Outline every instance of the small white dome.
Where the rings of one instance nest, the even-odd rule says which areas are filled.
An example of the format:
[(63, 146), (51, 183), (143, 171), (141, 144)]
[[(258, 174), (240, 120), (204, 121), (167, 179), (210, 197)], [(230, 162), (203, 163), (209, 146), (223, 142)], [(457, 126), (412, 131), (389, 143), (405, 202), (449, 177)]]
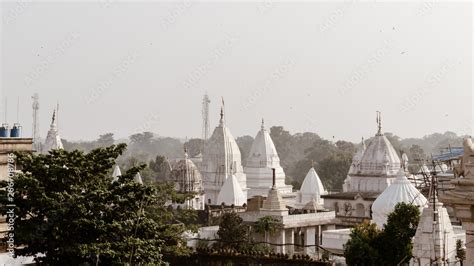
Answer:
[(134, 176), (134, 181), (138, 183), (143, 185), (142, 177), (141, 176), (139, 172)]
[(319, 204), (320, 202), (321, 204), (320, 197), (322, 195), (328, 194), (326, 190), (325, 190), (323, 185), (317, 173), (314, 168), (311, 168), (305, 178), (301, 186), (300, 192), (301, 194), (301, 198), (300, 203), (307, 203), (311, 201), (312, 200), (317, 200)]
[(269, 133), (265, 128), (262, 119), (262, 125), (261, 129), (256, 136), (251, 148), (247, 161), (247, 167), (268, 168), (273, 168), (280, 167), (280, 160), (277, 151)]
[(403, 170), (404, 169), (400, 169), (397, 179), (390, 186), (386, 188), (382, 194), (377, 197), (372, 206), (373, 218), (373, 222), (377, 224), (382, 229), (387, 221), (388, 215), (393, 211), (396, 205), (401, 202), (410, 203), (420, 207), (420, 213), (428, 201), (415, 187), (407, 178)]
[(224, 183), (218, 195), (217, 199), (217, 203), (220, 204), (224, 203), (224, 204), (228, 206), (232, 205), (237, 206), (241, 206), (245, 203), (247, 203), (247, 200), (235, 175), (231, 175), (233, 176), (228, 177)]
[(119, 166), (117, 165), (116, 165), (113, 171), (112, 178), (113, 176), (113, 180), (114, 182), (117, 181), (119, 176), (122, 176), (122, 174)]

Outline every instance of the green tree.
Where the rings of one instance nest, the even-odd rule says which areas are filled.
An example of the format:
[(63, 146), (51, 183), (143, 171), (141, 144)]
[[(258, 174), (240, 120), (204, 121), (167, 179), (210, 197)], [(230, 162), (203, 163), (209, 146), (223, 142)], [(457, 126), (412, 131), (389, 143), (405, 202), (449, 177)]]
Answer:
[(270, 242), (269, 240), (269, 236), (277, 232), (283, 228), (283, 226), (280, 221), (270, 216), (265, 216), (258, 219), (254, 226), (255, 232), (262, 234), (264, 234), (265, 242)]
[(466, 252), (462, 240), (458, 239), (456, 242), (456, 259), (459, 260), (461, 266), (463, 265), (463, 262), (466, 258)]
[(107, 147), (113, 145), (115, 141), (114, 138), (114, 134), (112, 133), (105, 133), (107, 134), (100, 135), (98, 140), (97, 141), (97, 147)]
[[(82, 263), (99, 264), (162, 264), (162, 254), (184, 252), (185, 243), (181, 236), (188, 228), (181, 223), (176, 222), (182, 215), (174, 212), (165, 207), (168, 202), (174, 200), (176, 194), (171, 183), (158, 186), (143, 186), (133, 181), (133, 177), (142, 167), (131, 168), (116, 182), (112, 182), (110, 171), (116, 159), (126, 148), (125, 143), (120, 145), (96, 149), (87, 154), (77, 150), (70, 152), (63, 150), (54, 150), (44, 155), (38, 155), (22, 153), (17, 154), (16, 163), (22, 166), (22, 172), (13, 178), (15, 189), (13, 201), (15, 205), (13, 210), (17, 216), (15, 223), (15, 255), (32, 256), (45, 255), (36, 259), (41, 263), (56, 265), (78, 265)], [(6, 214), (6, 206), (10, 202), (4, 189), (8, 184), (3, 180), (1, 187), (0, 202), (3, 206), (1, 213)]]
[(386, 224), (379, 240), (379, 252), (384, 261), (384, 265), (398, 265), (409, 261), (412, 257), (412, 251), (413, 247), (412, 240), (415, 234), (420, 218), (420, 211), (418, 207), (414, 205), (401, 202), (396, 205), (394, 211), (388, 215), (387, 224)]
[(351, 231), (350, 238), (344, 246), (344, 255), (346, 259), (346, 263), (349, 265), (362, 266), (383, 265), (379, 263), (379, 253), (376, 246), (376, 243), (381, 233), (375, 224), (364, 223), (357, 226)]
[(190, 157), (193, 157), (199, 154), (200, 153), (202, 153), (204, 145), (204, 139), (194, 138), (193, 139), (189, 139), (185, 144), (186, 148), (187, 148), (188, 154)]
[(344, 246), (344, 254), (348, 265), (400, 265), (409, 261), (412, 257), (412, 245), (411, 238), (415, 235), (417, 226), (420, 218), (420, 212), (417, 206), (410, 204), (402, 203), (397, 204), (393, 212), (389, 214), (386, 225), (383, 230), (378, 230), (375, 224), (363, 224), (358, 226), (353, 229), (350, 236), (351, 238)]
[(221, 246), (228, 248), (232, 248), (236, 250), (242, 250), (246, 245), (249, 241), (249, 227), (243, 224), (243, 219), (235, 212), (230, 212), (224, 214), (219, 225), (219, 229), (217, 233), (218, 236), (221, 241)]

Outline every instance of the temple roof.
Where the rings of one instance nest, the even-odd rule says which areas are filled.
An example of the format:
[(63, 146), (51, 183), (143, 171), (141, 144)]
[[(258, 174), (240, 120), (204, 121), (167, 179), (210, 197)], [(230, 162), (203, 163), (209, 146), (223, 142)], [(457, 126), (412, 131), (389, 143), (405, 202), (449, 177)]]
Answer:
[(185, 148), (184, 158), (180, 160), (173, 164), (171, 173), (173, 180), (177, 185), (178, 191), (185, 192), (201, 192), (203, 189), (202, 185), (203, 179), (201, 174), (198, 168), (193, 161), (188, 158), (187, 150)]
[(247, 203), (247, 200), (237, 179), (233, 174), (232, 176), (228, 177), (224, 183), (218, 195), (217, 199), (217, 203), (220, 204), (224, 203), (224, 204), (228, 206), (232, 205), (237, 206), (242, 206), (242, 205)]
[(56, 114), (56, 110), (54, 110), (51, 123), (50, 128), (47, 135), (44, 147), (44, 151), (47, 152), (54, 149), (63, 149), (63, 145), (60, 137), (59, 132), (57, 125)]
[(377, 197), (372, 206), (373, 216), (373, 220), (381, 229), (386, 222), (388, 215), (393, 211), (396, 205), (401, 202), (410, 203), (420, 207), (420, 212), (426, 204), (427, 200), (415, 187), (407, 178), (402, 168), (399, 168), (397, 179), (390, 186), (386, 188), (384, 192)]
[(401, 166), (401, 162), (399, 157), (396, 151), (390, 142), (385, 135), (381, 134), (377, 134), (372, 140), (366, 149), (360, 161), (360, 165), (357, 171), (356, 175), (373, 176), (387, 176), (396, 175)]
[(303, 194), (316, 195), (320, 196), (323, 195), (327, 194), (327, 191), (325, 190), (323, 185), (317, 173), (314, 168), (315, 167), (312, 167), (307, 174), (301, 186), (300, 192)]
[(134, 181), (138, 183), (143, 185), (143, 181), (141, 176), (139, 172), (134, 176)]
[(362, 138), (361, 144), (356, 153), (353, 157), (352, 159), (352, 163), (349, 170), (349, 174), (356, 174), (359, 168), (360, 162), (366, 150), (366, 144), (364, 138)]
[(122, 174), (119, 166), (117, 165), (115, 165), (112, 175), (113, 179), (113, 181), (117, 181), (119, 176), (122, 176)]
[(287, 211), (286, 205), (281, 196), (281, 195), (275, 185), (269, 190), (269, 191), (266, 199), (263, 204), (262, 210), (269, 211), (276, 211), (278, 212), (283, 211)]
[(280, 167), (280, 160), (277, 151), (269, 133), (265, 128), (263, 118), (262, 123), (261, 130), (257, 134), (253, 143), (246, 163), (246, 167), (271, 168)]
[(316, 200), (314, 199), (309, 202), (303, 207), (303, 210), (316, 211), (320, 211), (325, 210), (324, 206), (323, 206)]
[(206, 170), (212, 172), (217, 172), (219, 167), (224, 166), (224, 171), (218, 170), (227, 176), (231, 176), (236, 172), (243, 172), (243, 168), (241, 162), (241, 155), (240, 150), (234, 138), (229, 129), (225, 124), (224, 114), (222, 108), (220, 122), (213, 132), (212, 136), (210, 138), (206, 143), (203, 155), (203, 164), (211, 168)]
[(396, 151), (388, 139), (382, 132), (382, 124), (381, 113), (377, 111), (378, 132), (368, 145), (359, 161), (358, 165), (352, 169), (351, 175), (364, 176), (378, 176), (383, 177), (392, 176), (396, 176), (401, 166), (401, 161)]

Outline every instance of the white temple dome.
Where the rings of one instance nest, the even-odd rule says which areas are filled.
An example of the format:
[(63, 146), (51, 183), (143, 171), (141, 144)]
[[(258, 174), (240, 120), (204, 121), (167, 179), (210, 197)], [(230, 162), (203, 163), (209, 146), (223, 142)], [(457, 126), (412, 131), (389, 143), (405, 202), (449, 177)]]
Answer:
[(229, 206), (233, 205), (236, 206), (242, 206), (242, 205), (247, 203), (247, 199), (243, 192), (235, 175), (231, 175), (233, 176), (228, 177), (225, 182), (220, 191), (217, 198), (217, 203), (220, 204), (224, 203), (224, 205)]
[(171, 175), (174, 181), (177, 185), (178, 191), (185, 193), (192, 192), (203, 192), (203, 179), (201, 174), (198, 168), (192, 160), (188, 159), (187, 153), (185, 153), (185, 158), (174, 163), (172, 167)]
[(317, 173), (314, 168), (313, 166), (309, 171), (304, 180), (301, 186), (300, 193), (301, 197), (300, 199), (300, 203), (307, 203), (313, 200), (315, 200), (320, 204), (324, 203), (320, 197), (322, 195), (326, 195), (327, 193)]
[(360, 165), (357, 173), (358, 175), (381, 176), (385, 176), (396, 175), (400, 168), (401, 162), (399, 157), (396, 151), (386, 136), (379, 132), (372, 140), (366, 149), (360, 161)]
[(396, 205), (401, 202), (410, 203), (420, 207), (420, 213), (428, 201), (415, 187), (407, 178), (404, 173), (403, 169), (399, 168), (398, 178), (388, 187), (385, 190), (382, 194), (377, 197), (372, 206), (372, 212), (373, 222), (377, 224), (381, 229), (387, 221), (387, 217), (394, 209)]
[(277, 151), (269, 133), (265, 128), (262, 120), (261, 130), (257, 134), (251, 148), (248, 158), (246, 162), (246, 167), (267, 167), (269, 168), (280, 167), (280, 160)]

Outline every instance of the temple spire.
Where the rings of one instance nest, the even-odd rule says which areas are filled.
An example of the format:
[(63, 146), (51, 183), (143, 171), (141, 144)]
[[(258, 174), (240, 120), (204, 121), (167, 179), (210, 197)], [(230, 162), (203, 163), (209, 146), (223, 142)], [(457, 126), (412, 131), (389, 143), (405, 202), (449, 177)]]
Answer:
[(263, 117), (262, 120), (261, 129), (264, 130), (265, 128), (264, 121)]
[(52, 117), (51, 127), (55, 126), (57, 125), (56, 116), (56, 109), (54, 109)]
[(381, 112), (379, 111), (375, 112), (377, 113), (377, 116), (376, 121), (378, 125), (378, 133), (376, 134), (381, 135), (382, 135), (382, 123)]
[(222, 97), (221, 113), (220, 114), (220, 126), (223, 126), (225, 122), (225, 107), (224, 98)]
[(184, 146), (184, 155), (185, 159), (188, 159), (188, 151), (186, 145), (187, 144), (182, 145)]

